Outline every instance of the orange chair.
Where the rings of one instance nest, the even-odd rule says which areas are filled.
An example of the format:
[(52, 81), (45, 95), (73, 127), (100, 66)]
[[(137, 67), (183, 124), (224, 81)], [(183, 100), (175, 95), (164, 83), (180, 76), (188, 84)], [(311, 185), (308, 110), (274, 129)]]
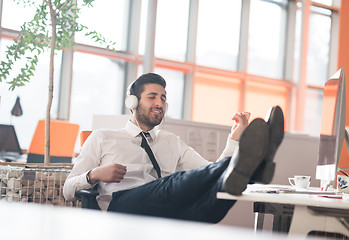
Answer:
[[(71, 163), (72, 157), (74, 154), (74, 148), (76, 141), (79, 129), (79, 125), (65, 121), (59, 120), (51, 120), (50, 129), (50, 163)], [(27, 163), (44, 163), (45, 143), (45, 120), (39, 120), (30, 145), (28, 152)]]
[(81, 131), (80, 136), (80, 146), (82, 146), (88, 137), (92, 132), (93, 131)]

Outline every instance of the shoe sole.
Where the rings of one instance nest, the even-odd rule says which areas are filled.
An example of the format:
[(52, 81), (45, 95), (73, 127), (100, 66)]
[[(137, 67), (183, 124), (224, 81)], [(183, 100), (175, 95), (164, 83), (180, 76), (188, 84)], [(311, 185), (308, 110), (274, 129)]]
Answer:
[[(265, 156), (266, 152), (267, 152), (269, 139), (268, 138), (269, 132), (269, 128), (267, 124), (264, 120), (260, 119), (254, 119), (244, 131), (240, 139), (239, 144), (238, 154), (236, 157), (238, 158), (235, 167), (228, 168), (223, 181), (223, 187), (225, 191), (233, 195), (240, 195), (246, 189), (247, 185), (250, 181), (252, 175), (260, 164)], [(235, 159), (232, 158), (231, 161), (235, 162)]]
[(255, 181), (265, 184), (269, 184), (272, 180), (274, 175), (275, 169), (275, 163), (273, 162), (276, 152), (282, 141), (284, 136), (284, 118), (282, 109), (278, 106), (272, 108), (269, 118), (267, 122), (269, 129), (269, 145), (268, 150), (264, 159), (260, 166), (254, 174), (255, 176), (259, 176), (254, 178)]

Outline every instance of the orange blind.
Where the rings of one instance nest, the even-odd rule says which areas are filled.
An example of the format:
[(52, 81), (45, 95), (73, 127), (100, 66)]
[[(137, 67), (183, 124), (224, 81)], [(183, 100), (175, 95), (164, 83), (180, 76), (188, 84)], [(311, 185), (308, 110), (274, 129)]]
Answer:
[[(264, 119), (270, 108), (276, 105), (278, 105), (283, 109), (284, 113), (287, 113), (287, 107), (288, 91), (287, 87), (283, 86), (277, 86), (266, 83), (257, 82), (249, 81), (246, 85), (246, 95), (245, 106), (245, 110), (251, 112), (251, 120), (257, 117)], [(287, 126), (286, 122), (284, 126)], [(287, 121), (287, 118), (284, 120)]]
[(232, 121), (231, 119), (234, 113), (238, 112), (240, 107), (241, 91), (240, 93), (241, 85), (241, 80), (224, 76), (220, 76), (204, 73), (196, 73), (194, 78), (193, 93), (192, 120), (202, 122), (226, 125), (232, 125)]

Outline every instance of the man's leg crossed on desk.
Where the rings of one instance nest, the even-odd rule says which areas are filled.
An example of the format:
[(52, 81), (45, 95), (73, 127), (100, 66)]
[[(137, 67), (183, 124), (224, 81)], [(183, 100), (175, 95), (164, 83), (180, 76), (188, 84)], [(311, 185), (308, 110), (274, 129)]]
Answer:
[[(240, 139), (238, 148), (232, 157), (226, 158), (206, 166), (188, 171), (181, 171), (133, 189), (113, 193), (113, 198), (107, 211), (111, 211), (160, 217), (215, 223), (223, 219), (230, 208), (234, 205), (235, 201), (227, 200), (221, 200), (216, 198), (217, 192), (224, 191), (236, 195), (240, 195), (246, 188), (248, 183), (255, 182), (259, 179), (263, 179), (258, 174), (259, 167), (266, 161), (272, 162), (276, 149), (280, 145), (284, 130), (280, 128), (281, 122), (283, 127), (283, 118), (279, 117), (282, 111), (276, 113), (275, 121), (266, 122), (261, 119), (256, 119), (250, 123), (243, 133)], [(262, 172), (268, 179), (272, 179), (274, 171), (267, 171), (268, 175)]]

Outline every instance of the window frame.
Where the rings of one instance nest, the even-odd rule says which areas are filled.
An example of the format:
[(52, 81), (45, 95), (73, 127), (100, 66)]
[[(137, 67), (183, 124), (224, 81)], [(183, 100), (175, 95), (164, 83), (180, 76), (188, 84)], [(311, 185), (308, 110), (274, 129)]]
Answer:
[[(250, 81), (255, 81), (287, 87), (289, 92), (287, 102), (287, 109), (283, 109), (288, 120), (286, 130), (303, 132), (305, 98), (307, 89), (323, 89), (316, 86), (307, 85), (305, 79), (307, 50), (310, 10), (311, 6), (329, 9), (332, 13), (332, 19), (329, 64), (329, 75), (337, 70), (340, 0), (334, 0), (332, 6), (322, 4), (308, 0), (301, 1), (303, 10), (302, 15), (302, 27), (300, 57), (298, 65), (294, 60), (295, 48), (295, 29), (297, 5), (300, 0), (289, 0), (287, 10), (287, 20), (284, 57), (284, 66), (282, 78), (276, 79), (247, 74), (248, 36), (250, 0), (242, 0), (238, 62), (237, 71), (233, 71), (197, 65), (195, 58), (196, 49), (199, 0), (189, 0), (189, 11), (186, 58), (184, 62), (177, 61), (160, 58), (156, 58), (154, 53), (156, 28), (157, 0), (148, 0), (147, 5), (142, 5), (143, 1), (129, 1), (126, 41), (127, 45), (126, 50), (113, 52), (99, 47), (77, 44), (74, 49), (63, 52), (61, 69), (55, 69), (61, 72), (60, 86), (63, 90), (59, 92), (58, 119), (69, 120), (69, 115), (71, 94), (73, 57), (74, 51), (83, 52), (120, 59), (126, 62), (124, 83), (125, 88), (137, 78), (139, 65), (143, 65), (143, 72), (152, 72), (156, 67), (166, 68), (184, 73), (185, 77), (182, 112), (182, 119), (191, 121), (192, 111), (196, 107), (192, 105), (194, 80), (194, 76), (197, 71), (206, 72), (213, 74), (238, 77), (241, 81), (241, 103), (239, 108), (242, 112), (245, 108), (246, 84)], [(144, 6), (147, 12), (145, 43), (145, 51), (143, 55), (139, 54), (141, 19), (141, 11)], [(0, 38), (14, 39), (18, 35), (18, 31), (1, 27), (3, 0), (0, 0)], [(299, 68), (298, 76), (294, 76), (294, 66)], [(128, 113), (127, 109), (123, 106), (123, 112)], [(276, 3), (274, 0), (262, 0)], [(294, 80), (298, 78), (298, 83)]]

